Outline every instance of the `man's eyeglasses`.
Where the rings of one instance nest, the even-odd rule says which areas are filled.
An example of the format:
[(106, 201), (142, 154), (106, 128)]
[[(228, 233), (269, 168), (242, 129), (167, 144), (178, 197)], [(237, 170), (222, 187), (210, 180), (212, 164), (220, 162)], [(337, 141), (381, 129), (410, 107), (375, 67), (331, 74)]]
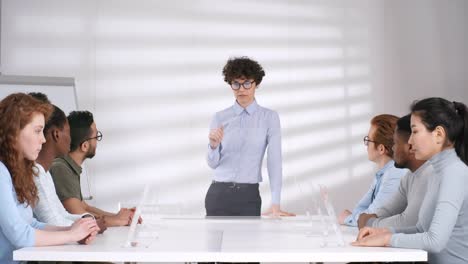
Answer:
[(96, 139), (97, 141), (101, 141), (103, 136), (101, 132), (99, 131), (97, 131), (97, 136), (89, 138), (86, 139), (81, 142), (84, 143), (84, 142), (89, 140)]
[(241, 86), (245, 88), (243, 89), (248, 89), (252, 88), (254, 82), (255, 84), (255, 81), (254, 81), (246, 81), (242, 83), (236, 82), (232, 82), (231, 84), (231, 88), (234, 90), (239, 90)]
[(369, 142), (376, 143), (378, 142), (369, 139), (369, 136), (365, 136), (363, 139), (364, 145), (367, 146), (369, 145)]

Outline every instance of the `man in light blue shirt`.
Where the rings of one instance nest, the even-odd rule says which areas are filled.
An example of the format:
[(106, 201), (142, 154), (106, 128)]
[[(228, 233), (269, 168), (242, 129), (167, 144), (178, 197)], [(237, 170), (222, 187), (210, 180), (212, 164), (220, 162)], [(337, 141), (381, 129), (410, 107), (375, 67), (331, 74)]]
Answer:
[(391, 115), (377, 115), (371, 121), (371, 125), (368, 136), (364, 137), (364, 144), (367, 146), (368, 158), (379, 166), (379, 170), (376, 174), (372, 184), (367, 192), (361, 199), (356, 206), (353, 211), (346, 210), (340, 214), (339, 219), (340, 224), (352, 226), (357, 226), (357, 222), (360, 214), (364, 213), (369, 214), (373, 214), (376, 210), (384, 205), (398, 190), (401, 178), (408, 172), (406, 169), (399, 169), (394, 166), (394, 161), (392, 160), (393, 152), (392, 148), (394, 143), (393, 140), (393, 135), (398, 117)]
[(259, 184), (262, 180), (261, 168), (264, 155), (267, 148), (267, 163), (272, 199), (272, 204), (267, 214), (288, 216), (293, 214), (281, 211), (280, 206), (282, 178), (281, 132), (279, 116), (275, 111), (259, 106), (255, 99), (255, 91), (265, 74), (262, 68), (257, 62), (245, 57), (229, 59), (223, 70), (225, 80), (232, 88), (236, 101), (232, 106), (215, 114), (210, 126), (209, 143), (207, 157), (207, 163), (214, 171), (213, 180), (207, 193), (205, 201), (207, 216), (260, 216), (261, 200), (259, 193)]

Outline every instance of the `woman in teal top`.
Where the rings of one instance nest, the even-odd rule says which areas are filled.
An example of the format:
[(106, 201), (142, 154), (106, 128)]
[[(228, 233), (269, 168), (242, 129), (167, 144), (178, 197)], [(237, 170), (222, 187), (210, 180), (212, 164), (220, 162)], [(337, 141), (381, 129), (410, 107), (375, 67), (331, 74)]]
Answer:
[(468, 121), (467, 108), (463, 103), (451, 102), (441, 98), (428, 98), (415, 103), (412, 107), (411, 124), (412, 134), (409, 141), (413, 148), (416, 159), (427, 160), (433, 166), (434, 172), (428, 182), (428, 188), (419, 212), (419, 218), (416, 226), (404, 228), (394, 227), (389, 229), (383, 228), (362, 228), (357, 239), (353, 244), (359, 246), (386, 246), (422, 249), (429, 252), (429, 263), (468, 263), (468, 166)]
[(99, 229), (94, 219), (90, 218), (79, 219), (70, 227), (63, 227), (49, 226), (34, 220), (31, 207), (37, 202), (37, 189), (33, 180), (35, 176), (34, 161), (37, 157), (45, 140), (43, 130), (46, 118), (50, 115), (52, 108), (51, 104), (43, 103), (26, 94), (18, 93), (8, 96), (0, 102), (0, 203), (2, 210), (0, 217), (0, 263), (16, 263), (13, 259), (12, 254), (14, 250), (24, 247), (58, 245), (78, 241), (82, 243), (91, 243)]

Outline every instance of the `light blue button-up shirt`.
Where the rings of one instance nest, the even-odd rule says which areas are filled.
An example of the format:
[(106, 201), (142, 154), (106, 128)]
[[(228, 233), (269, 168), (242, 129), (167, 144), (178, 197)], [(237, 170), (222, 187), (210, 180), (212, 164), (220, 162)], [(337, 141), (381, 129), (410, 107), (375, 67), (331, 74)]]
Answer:
[(210, 126), (211, 130), (222, 126), (224, 129), (224, 135), (220, 145), (215, 150), (208, 146), (207, 162), (210, 167), (214, 169), (213, 180), (223, 182), (250, 183), (258, 183), (262, 181), (262, 175), (261, 171), (263, 158), (267, 147), (267, 166), (272, 197), (272, 204), (280, 204), (282, 181), (282, 167), (281, 132), (279, 116), (275, 111), (259, 106), (255, 100), (245, 109), (240, 106), (237, 102), (232, 106), (215, 114)]
[(18, 263), (12, 260), (12, 252), (17, 249), (24, 247), (29, 247), (34, 246), (35, 240), (35, 229), (43, 229), (45, 224), (37, 221), (34, 219), (31, 207), (18, 202), (16, 193), (12, 181), (10, 173), (5, 165), (0, 160), (0, 203), (1, 207), (0, 220), (0, 263)]
[(376, 174), (374, 180), (369, 190), (359, 202), (350, 215), (345, 219), (344, 224), (351, 226), (357, 226), (357, 221), (361, 213), (371, 214), (375, 213), (378, 208), (382, 207), (385, 203), (389, 201), (398, 190), (401, 179), (409, 170), (396, 168), (392, 159), (381, 169)]

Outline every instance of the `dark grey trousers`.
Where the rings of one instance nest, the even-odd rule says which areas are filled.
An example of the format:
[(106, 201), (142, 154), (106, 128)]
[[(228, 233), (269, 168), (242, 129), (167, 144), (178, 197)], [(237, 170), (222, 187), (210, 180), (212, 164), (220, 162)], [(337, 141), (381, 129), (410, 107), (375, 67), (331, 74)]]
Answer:
[(217, 182), (213, 181), (208, 190), (206, 196), (205, 200), (206, 216), (260, 216), (261, 212), (261, 198), (259, 192), (259, 184), (233, 183)]

